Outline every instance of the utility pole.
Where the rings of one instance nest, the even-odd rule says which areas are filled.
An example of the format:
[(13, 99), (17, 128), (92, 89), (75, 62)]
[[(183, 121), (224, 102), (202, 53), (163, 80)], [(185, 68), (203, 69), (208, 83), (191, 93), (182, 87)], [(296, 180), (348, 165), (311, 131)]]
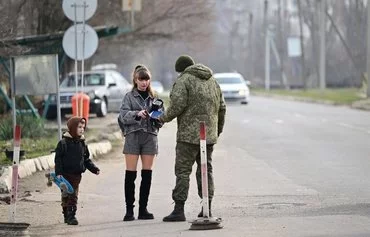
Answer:
[(287, 39), (289, 34), (290, 36), (290, 15), (288, 11), (288, 0), (283, 0), (283, 8), (282, 27), (283, 49), (282, 62), (281, 62), (283, 66), (284, 72), (287, 76), (287, 87), (290, 88), (288, 78), (292, 77), (291, 76), (291, 71), (290, 73), (291, 67), (291, 66), (288, 62), (287, 43)]
[(136, 0), (131, 0), (131, 30), (134, 31), (135, 27), (135, 16)]
[(254, 42), (254, 34), (253, 36), (254, 30), (253, 17), (253, 13), (249, 13), (249, 46), (248, 44), (249, 50), (248, 49), (249, 56), (249, 61), (248, 59), (249, 65), (249, 76), (248, 80), (253, 80), (254, 76), (254, 52), (253, 48)]
[(265, 52), (265, 90), (268, 91), (270, 90), (270, 33), (269, 29), (267, 29), (265, 41), (265, 47), (266, 51)]
[[(283, 41), (282, 36), (282, 26), (281, 9), (281, 0), (277, 0), (278, 7), (277, 10), (277, 24), (278, 40), (277, 38), (278, 46), (278, 53), (280, 54), (280, 58), (281, 60), (282, 52), (282, 45)], [(281, 85), (284, 85), (283, 78), (283, 65), (281, 64), (278, 66), (280, 67), (281, 81)]]
[(265, 90), (269, 91), (270, 89), (270, 44), (268, 24), (268, 0), (265, 0), (264, 3), (264, 19), (265, 45)]
[(283, 6), (286, 2), (287, 1), (282, 2), (282, 0), (277, 0), (278, 6), (278, 33), (278, 50), (280, 63), (279, 67), (280, 67), (281, 80), (281, 84), (285, 89), (289, 89), (289, 87), (287, 79), (285, 74), (285, 70), (284, 66), (285, 62), (285, 41), (286, 37), (284, 35), (284, 26), (283, 15), (285, 15), (285, 7), (287, 6)]
[(370, 98), (370, 63), (370, 3), (368, 0), (367, 7), (367, 98)]
[(320, 81), (319, 86), (320, 84), (320, 89), (323, 90), (326, 88), (326, 78), (325, 80), (326, 74), (326, 0), (319, 0), (320, 2), (320, 18), (319, 16), (320, 24), (319, 23), (320, 31), (320, 71), (319, 75), (320, 77)]
[(303, 26), (303, 16), (302, 11), (301, 0), (297, 0), (298, 11), (299, 17), (300, 38), (301, 50), (301, 59), (302, 73), (302, 77), (304, 90), (308, 89), (307, 88), (305, 64), (304, 49), (304, 43)]

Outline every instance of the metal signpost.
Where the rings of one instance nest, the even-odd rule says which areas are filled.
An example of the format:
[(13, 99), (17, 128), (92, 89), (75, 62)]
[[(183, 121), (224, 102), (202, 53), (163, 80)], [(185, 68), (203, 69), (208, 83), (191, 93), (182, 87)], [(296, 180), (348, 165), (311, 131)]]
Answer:
[[(63, 39), (62, 45), (65, 52), (69, 57), (75, 60), (75, 86), (76, 88), (75, 93), (78, 94), (78, 86), (79, 82), (78, 73), (78, 61), (81, 61), (81, 87), (80, 91), (83, 92), (84, 80), (84, 60), (90, 58), (96, 51), (98, 47), (98, 36), (94, 29), (90, 26), (85, 23), (88, 20), (93, 16), (97, 8), (97, 0), (63, 0), (63, 10), (65, 14), (68, 18), (74, 22), (74, 25), (69, 28), (65, 33)], [(77, 115), (81, 116), (83, 111), (82, 106), (82, 101), (76, 103), (77, 111)]]

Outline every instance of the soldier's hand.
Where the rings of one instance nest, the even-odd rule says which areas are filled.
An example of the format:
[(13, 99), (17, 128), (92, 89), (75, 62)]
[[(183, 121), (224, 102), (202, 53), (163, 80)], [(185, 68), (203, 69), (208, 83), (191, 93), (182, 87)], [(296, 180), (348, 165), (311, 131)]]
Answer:
[(160, 116), (158, 119), (159, 122), (163, 124), (162, 125), (164, 124), (163, 117), (164, 116)]
[(60, 179), (62, 178), (62, 175), (57, 175), (57, 178)]

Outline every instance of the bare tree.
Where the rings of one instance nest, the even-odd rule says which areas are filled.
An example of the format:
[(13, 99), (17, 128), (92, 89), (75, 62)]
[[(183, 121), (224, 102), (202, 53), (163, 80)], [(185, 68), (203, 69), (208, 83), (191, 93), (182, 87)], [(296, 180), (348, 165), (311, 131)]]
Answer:
[(9, 45), (6, 40), (6, 39), (10, 39), (16, 36), (17, 34), (17, 22), (18, 18), (17, 17), (17, 13), (24, 5), (26, 1), (25, 0), (19, 1), (11, 1), (9, 0), (8, 3), (4, 2), (0, 3), (0, 26), (1, 24), (0, 32), (0, 57), (8, 56), (10, 53), (14, 53), (18, 51), (19, 50), (17, 47)]
[[(135, 12), (135, 27), (134, 31), (123, 34), (101, 41), (99, 47), (98, 51), (91, 60), (92, 64), (107, 62), (107, 61), (116, 62), (128, 76), (134, 63), (139, 62), (155, 66), (154, 74), (160, 75), (168, 68), (172, 68), (172, 62), (176, 53), (181, 51), (190, 52), (197, 52), (206, 50), (210, 45), (209, 43), (213, 28), (213, 10), (214, 2), (210, 0), (191, 0), (187, 1), (175, 0), (142, 0), (142, 12)], [(123, 28), (129, 27), (130, 12), (121, 12), (121, 7), (119, 2), (109, 0), (103, 7), (99, 8), (90, 23), (94, 25), (98, 24), (110, 25), (115, 24)]]

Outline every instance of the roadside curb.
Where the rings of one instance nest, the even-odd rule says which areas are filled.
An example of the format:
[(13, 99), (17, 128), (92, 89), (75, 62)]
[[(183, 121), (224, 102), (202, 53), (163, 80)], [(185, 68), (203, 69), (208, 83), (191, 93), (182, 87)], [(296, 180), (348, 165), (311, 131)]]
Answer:
[(286, 96), (273, 94), (269, 94), (256, 92), (252, 92), (252, 95), (257, 96), (269, 98), (281, 99), (282, 100), (293, 101), (304, 102), (308, 103), (321, 104), (335, 106), (343, 106), (355, 109), (361, 110), (370, 111), (370, 107), (368, 104), (367, 106), (359, 104), (356, 101), (355, 103), (351, 105), (347, 105), (338, 103), (332, 101), (324, 100), (320, 100), (308, 98), (304, 98), (291, 96)]
[[(19, 169), (19, 178), (21, 179), (31, 175), (38, 171), (48, 170), (54, 168), (54, 156), (53, 152), (52, 154), (39, 157), (31, 159), (27, 159), (20, 162)], [(104, 141), (93, 143), (88, 144), (90, 155), (91, 160), (99, 155), (108, 153), (112, 148), (112, 143), (108, 140), (104, 140)], [(7, 193), (11, 190), (12, 182), (12, 166), (6, 167), (2, 176), (0, 176), (0, 193)]]
[(366, 100), (357, 101), (352, 104), (351, 106), (352, 108), (361, 110), (370, 111), (370, 99), (366, 99)]

